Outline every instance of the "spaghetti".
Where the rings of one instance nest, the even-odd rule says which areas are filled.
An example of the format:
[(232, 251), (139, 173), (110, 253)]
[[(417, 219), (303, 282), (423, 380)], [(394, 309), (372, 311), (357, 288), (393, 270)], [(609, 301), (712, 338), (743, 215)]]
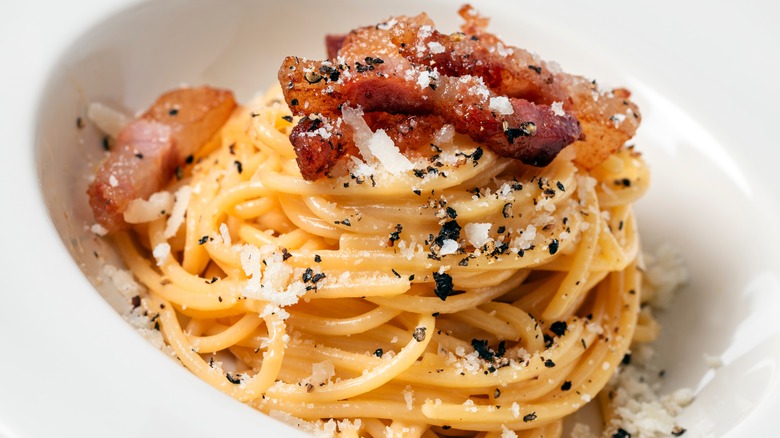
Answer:
[[(237, 109), (216, 137), (194, 157), (166, 191), (177, 200), (163, 216), (152, 199), (133, 205), (132, 228), (113, 237), (130, 270), (148, 289), (140, 307), (154, 319), (172, 351), (188, 369), (216, 388), (260, 410), (313, 431), (328, 430), (346, 436), (502, 436), (545, 437), (561, 435), (563, 419), (595, 398), (622, 362), (632, 342), (647, 342), (658, 334), (652, 315), (640, 310), (639, 240), (632, 205), (648, 188), (650, 173), (633, 147), (622, 147), (604, 159), (583, 154), (582, 144), (564, 150), (542, 168), (505, 156), (516, 138), (498, 138), (500, 155), (473, 139), (480, 133), (458, 134), (449, 123), (439, 123), (432, 144), (405, 154), (377, 147), (369, 160), (358, 137), (373, 134), (347, 119), (363, 120), (340, 106), (365, 159), (352, 152), (303, 178), (298, 146), (307, 146), (315, 126), (288, 107), (278, 86), (246, 108)], [(599, 142), (610, 125), (591, 120), (584, 126), (590, 141)], [(554, 102), (545, 109), (551, 121), (564, 115)], [(502, 114), (511, 114), (507, 99), (491, 101)], [(327, 80), (307, 74), (307, 83), (325, 87)], [(307, 128), (296, 134), (300, 144), (290, 143), (296, 126)], [(377, 70), (384, 61), (366, 57)], [(449, 114), (443, 103), (437, 114)]]
[(563, 153), (547, 168), (532, 168), (486, 150), (475, 160), (478, 145), (460, 134), (442, 141), (414, 166), (427, 170), (435, 153), (441, 166), (419, 178), (412, 172), (401, 177), (379, 171), (367, 176), (351, 174), (311, 183), (300, 178), (289, 141), (289, 111), (274, 91), (257, 107), (237, 112), (220, 133), (220, 149), (199, 158), (190, 176), (177, 183), (177, 196), (190, 191), (185, 221), (173, 236), (166, 237), (166, 217), (135, 227), (134, 233), (116, 235), (117, 245), (134, 274), (150, 291), (143, 303), (148, 312), (159, 313), (160, 330), (183, 364), (209, 384), (265, 412), (281, 411), (300, 419), (353, 419), (343, 430), (371, 434), (389, 429), (410, 435), (451, 434), (458, 430), (483, 431), (490, 437), (506, 429), (532, 436), (550, 436), (561, 430), (561, 420), (597, 395), (625, 355), (633, 338), (651, 340), (655, 333), (651, 319), (639, 318), (638, 236), (631, 205), (645, 190), (649, 181), (646, 165), (631, 148), (624, 148), (588, 174), (574, 166), (571, 153)]

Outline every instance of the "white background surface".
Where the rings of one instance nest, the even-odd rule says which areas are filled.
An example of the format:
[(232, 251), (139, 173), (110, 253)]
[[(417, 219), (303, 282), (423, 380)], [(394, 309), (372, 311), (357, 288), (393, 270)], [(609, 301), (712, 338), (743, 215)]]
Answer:
[[(561, 7), (534, 1), (473, 2), (493, 19), (493, 28), (510, 43), (533, 48), (547, 59), (557, 59), (566, 69), (632, 88), (646, 118), (637, 143), (654, 169), (654, 187), (637, 211), (647, 248), (668, 240), (681, 248), (694, 278), (667, 315), (659, 349), (668, 370), (670, 387), (688, 386), (697, 390), (698, 398), (680, 420), (692, 436), (765, 436), (780, 411), (780, 262), (780, 151), (777, 138), (780, 60), (778, 54), (780, 4), (769, 2), (736, 5), (730, 2), (627, 2), (614, 0)], [(0, 267), (0, 437), (75, 436), (211, 436), (216, 435), (269, 436), (276, 424), (212, 389), (151, 348), (125, 324), (85, 278), (60, 239), (44, 206), (34, 159), (37, 130), (53, 123), (37, 119), (46, 105), (57, 105), (42, 90), (64, 52), (82, 55), (72, 44), (93, 26), (131, 2), (82, 0), (67, 2), (5, 2), (0, 7), (0, 114), (2, 158), (0, 176)], [(378, 21), (395, 12), (389, 2), (347, 7), (328, 2), (325, 12), (296, 4), (283, 8), (268, 1), (269, 20), (263, 26), (278, 26), (279, 40), (273, 49), (247, 54), (246, 62), (253, 66), (275, 53), (296, 54), (307, 38), (327, 32), (331, 13), (337, 30)], [(156, 66), (113, 64), (116, 71), (125, 71), (122, 103), (137, 110), (170, 84), (152, 84), (145, 92), (133, 78)], [(270, 84), (275, 76), (216, 70), (202, 73), (236, 87), (241, 98)], [(207, 32), (228, 33), (244, 17), (226, 12)], [(450, 8), (453, 22), (457, 5), (441, 1), (398, 9), (406, 12)], [(135, 38), (153, 44), (154, 26), (133, 28)], [(721, 357), (725, 367), (712, 371), (702, 360), (703, 353)], [(157, 1), (144, 7), (177, 10), (183, 2)], [(106, 76), (101, 83), (77, 83), (89, 99), (92, 86), (111, 84), (114, 78)], [(231, 40), (234, 49), (263, 47), (264, 42)], [(184, 12), (170, 27), (184, 26), (193, 17)], [(281, 58), (268, 59), (268, 71), (274, 71)], [(241, 64), (243, 58), (228, 55), (222, 61)], [(314, 56), (321, 46), (317, 38), (309, 51)], [(74, 114), (63, 113), (69, 127), (75, 122)], [(64, 134), (63, 148), (74, 141)], [(135, 15), (124, 13), (128, 27)], [(523, 34), (523, 42), (510, 37)]]

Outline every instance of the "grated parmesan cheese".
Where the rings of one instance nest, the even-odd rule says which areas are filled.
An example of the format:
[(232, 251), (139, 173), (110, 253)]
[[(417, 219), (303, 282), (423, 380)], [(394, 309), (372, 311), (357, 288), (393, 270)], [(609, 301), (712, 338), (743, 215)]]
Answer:
[(566, 113), (564, 112), (563, 107), (563, 103), (558, 101), (551, 103), (551, 109), (556, 116), (565, 116)]
[(514, 113), (514, 109), (511, 103), (507, 97), (503, 96), (499, 96), (497, 97), (491, 97), (489, 101), (489, 106), (490, 110), (494, 111), (502, 115), (509, 115)]
[(429, 42), (428, 45), (429, 50), (431, 54), (437, 54), (444, 53), (445, 49), (445, 47), (441, 44), (437, 42)]
[(226, 224), (222, 223), (219, 227), (220, 234), (223, 241), (226, 245), (231, 245), (232, 241), (229, 230)]
[(120, 269), (110, 264), (105, 264), (102, 269), (102, 273), (111, 280), (111, 281), (117, 289), (125, 298), (129, 299), (140, 294), (146, 290), (137, 282), (135, 280), (131, 272), (127, 270)]
[(100, 224), (95, 224), (90, 227), (90, 231), (96, 235), (100, 236), (104, 236), (108, 234), (108, 230)]
[(655, 308), (664, 309), (668, 307), (674, 298), (676, 291), (688, 281), (689, 275), (679, 250), (672, 245), (668, 244), (663, 244), (657, 248), (656, 253), (643, 253), (643, 258), (645, 265), (644, 287), (650, 297), (649, 304)]
[(240, 253), (240, 259), (243, 271), (247, 275), (248, 279), (244, 291), (245, 294), (253, 294), (258, 292), (260, 287), (261, 273), (261, 254), (259, 249), (255, 245), (249, 244), (244, 244)]
[(448, 255), (456, 253), (459, 248), (459, 245), (457, 241), (450, 239), (444, 239), (443, 243), (439, 252), (439, 255), (442, 256)]
[(398, 148), (384, 130), (379, 130), (372, 132), (363, 118), (363, 110), (360, 108), (343, 107), (342, 112), (344, 121), (350, 125), (355, 132), (354, 138), (355, 143), (364, 159), (369, 162), (373, 157), (390, 173), (395, 174), (406, 171), (412, 170), (414, 167), (407, 157), (402, 154)]
[(407, 385), (403, 391), (402, 390), (402, 394), (406, 403), (407, 410), (411, 411), (413, 410), (414, 392), (410, 385)]
[(163, 234), (164, 238), (169, 239), (176, 235), (180, 227), (184, 221), (187, 207), (188, 206), (192, 191), (191, 187), (184, 185), (174, 195), (175, 200)]
[(157, 266), (162, 266), (167, 260), (171, 253), (171, 249), (170, 245), (166, 242), (158, 244), (154, 247), (153, 252), (153, 257), (155, 258)]
[(147, 223), (157, 219), (163, 216), (172, 209), (174, 202), (174, 195), (167, 191), (163, 191), (152, 194), (147, 201), (139, 198), (131, 200), (128, 204), (126, 209), (123, 214), (124, 221), (131, 224)]
[(507, 429), (505, 425), (502, 425), (502, 432), (500, 438), (517, 438), (517, 434), (514, 431)]
[(468, 241), (476, 248), (481, 248), (493, 239), (489, 237), (489, 231), (492, 226), (490, 223), (470, 223), (465, 225), (464, 229)]

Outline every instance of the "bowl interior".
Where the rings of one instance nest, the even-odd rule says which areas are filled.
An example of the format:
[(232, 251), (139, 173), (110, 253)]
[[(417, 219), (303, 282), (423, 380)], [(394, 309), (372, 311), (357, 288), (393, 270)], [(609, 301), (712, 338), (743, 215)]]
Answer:
[[(637, 208), (644, 247), (651, 250), (668, 241), (682, 251), (692, 278), (672, 307), (662, 315), (662, 336), (657, 345), (659, 365), (667, 371), (663, 390), (685, 387), (696, 389), (697, 397), (681, 416), (680, 423), (695, 433), (722, 435), (742, 421), (776, 389), (780, 334), (780, 320), (773, 316), (780, 308), (780, 286), (776, 269), (768, 268), (764, 246), (780, 245), (780, 236), (772, 228), (772, 210), (761, 206), (762, 188), (734, 164), (728, 152), (734, 145), (721, 144), (705, 127), (640, 72), (621, 65), (619, 57), (577, 36), (577, 28), (558, 25), (506, 2), (474, 2), (485, 15), (493, 17), (491, 28), (511, 44), (526, 47), (560, 63), (565, 70), (599, 78), (602, 83), (623, 84), (632, 89), (646, 120), (635, 143), (651, 164), (655, 183)], [(78, 267), (120, 315), (128, 305), (101, 271), (104, 263), (121, 264), (111, 246), (88, 230), (93, 221), (85, 193), (91, 175), (104, 156), (101, 133), (90, 123), (77, 128), (77, 118), (86, 121), (86, 106), (99, 101), (131, 113), (146, 108), (161, 92), (185, 84), (206, 84), (231, 88), (243, 103), (273, 84), (282, 58), (288, 54), (324, 58), (323, 34), (341, 32), (394, 15), (428, 12), (440, 27), (454, 31), (458, 24), (456, 6), (442, 0), (421, 6), (412, 0), (381, 4), (353, 1), (340, 8), (349, 14), (332, 14), (318, 2), (300, 2), (293, 6), (280, 2), (196, 0), (145, 3), (126, 9), (89, 29), (64, 52), (50, 78), (39, 110), (36, 155), (41, 191), (55, 227)], [(745, 245), (751, 230), (762, 230), (761, 245)], [(724, 366), (713, 371), (703, 355), (720, 356)]]

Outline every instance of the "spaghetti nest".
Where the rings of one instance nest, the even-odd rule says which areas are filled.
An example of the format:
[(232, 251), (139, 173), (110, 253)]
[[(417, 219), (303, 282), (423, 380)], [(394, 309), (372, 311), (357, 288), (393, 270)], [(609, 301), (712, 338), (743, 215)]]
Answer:
[[(115, 238), (129, 267), (148, 290), (141, 307), (155, 317), (167, 343), (186, 367), (216, 388), (267, 413), (293, 421), (303, 427), (335, 430), (346, 436), (385, 436), (389, 431), (404, 436), (465, 435), (497, 436), (509, 429), (523, 436), (555, 436), (561, 433), (562, 419), (596, 397), (620, 364), (632, 341), (648, 341), (656, 335), (654, 321), (640, 312), (640, 276), (636, 265), (639, 243), (631, 204), (643, 194), (650, 180), (644, 161), (630, 148), (623, 148), (589, 173), (577, 168), (566, 150), (546, 168), (535, 168), (498, 156), (444, 127), (431, 147), (410, 157), (415, 170), (390, 173), (379, 163), (353, 159), (330, 178), (309, 182), (301, 178), (288, 136), (294, 122), (275, 89), (249, 109), (237, 111), (214, 142), (220, 145), (199, 157), (189, 171), (169, 188), (178, 198), (170, 217), (139, 225)], [(175, 210), (187, 207), (182, 226), (174, 223)]]

